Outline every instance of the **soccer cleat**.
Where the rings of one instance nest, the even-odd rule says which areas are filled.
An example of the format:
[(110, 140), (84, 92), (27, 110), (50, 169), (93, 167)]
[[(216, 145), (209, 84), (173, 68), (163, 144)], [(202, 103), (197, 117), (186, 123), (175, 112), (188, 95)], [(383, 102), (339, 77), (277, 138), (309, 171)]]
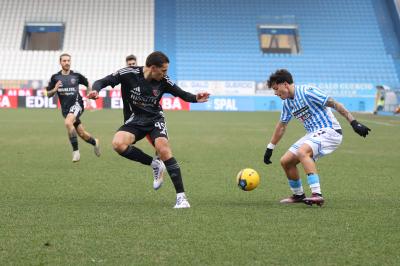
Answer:
[(72, 156), (72, 162), (78, 162), (80, 159), (80, 154), (79, 150), (75, 150), (77, 151), (73, 151)]
[(175, 209), (184, 208), (190, 208), (190, 205), (186, 197), (187, 196), (181, 196), (177, 197), (176, 203), (174, 207)]
[(307, 197), (303, 199), (304, 203), (310, 206), (313, 206), (311, 205), (315, 204), (321, 207), (324, 203), (324, 199), (321, 194), (316, 193), (312, 193), (311, 197)]
[(153, 179), (154, 177), (153, 186), (154, 190), (158, 190), (162, 185), (164, 181), (164, 173), (166, 169), (165, 165), (162, 160), (156, 157), (157, 158), (154, 158), (151, 164), (151, 166), (153, 170)]
[(97, 157), (100, 157), (101, 154), (100, 149), (99, 139), (95, 139), (94, 152)]
[(293, 195), (287, 198), (281, 200), (280, 203), (286, 204), (297, 203), (304, 203), (305, 195), (306, 194), (297, 195), (293, 194)]

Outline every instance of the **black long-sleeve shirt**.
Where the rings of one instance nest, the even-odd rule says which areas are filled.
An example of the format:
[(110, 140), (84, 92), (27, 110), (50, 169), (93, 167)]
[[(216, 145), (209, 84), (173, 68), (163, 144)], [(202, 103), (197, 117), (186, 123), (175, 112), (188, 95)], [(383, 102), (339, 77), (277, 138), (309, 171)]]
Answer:
[(125, 67), (112, 74), (94, 82), (93, 86), (93, 90), (99, 91), (108, 86), (115, 86), (121, 83), (121, 94), (123, 102), (124, 114), (124, 119), (126, 122), (129, 118), (130, 123), (141, 125), (149, 125), (158, 119), (163, 116), (163, 111), (159, 102), (165, 92), (182, 99), (187, 102), (197, 102), (196, 95), (183, 90), (175, 84), (166, 75), (161, 81), (151, 80), (153, 81), (148, 81), (144, 78), (143, 67)]

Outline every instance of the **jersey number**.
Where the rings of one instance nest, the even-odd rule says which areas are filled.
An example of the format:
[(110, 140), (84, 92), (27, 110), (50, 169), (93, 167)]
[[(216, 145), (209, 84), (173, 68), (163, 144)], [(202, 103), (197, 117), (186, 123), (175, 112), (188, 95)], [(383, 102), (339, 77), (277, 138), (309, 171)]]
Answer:
[(166, 135), (167, 135), (167, 129), (165, 123), (159, 122), (157, 122), (153, 125), (156, 127), (160, 129), (162, 131), (159, 133)]

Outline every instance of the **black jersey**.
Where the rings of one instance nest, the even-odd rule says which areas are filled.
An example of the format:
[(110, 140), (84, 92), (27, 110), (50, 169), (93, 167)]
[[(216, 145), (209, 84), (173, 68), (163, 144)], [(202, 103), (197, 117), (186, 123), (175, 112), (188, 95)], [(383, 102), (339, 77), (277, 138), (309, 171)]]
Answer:
[(61, 108), (64, 113), (67, 110), (77, 102), (83, 107), (83, 101), (81, 96), (79, 92), (79, 83), (87, 87), (89, 86), (87, 78), (80, 74), (81, 73), (73, 72), (71, 69), (69, 75), (63, 75), (61, 71), (58, 72), (51, 77), (47, 90), (52, 90), (57, 82), (60, 81), (62, 82), (62, 87), (61, 85), (57, 92), (61, 104)]
[(124, 106), (124, 114), (125, 122), (129, 117), (129, 123), (133, 123), (139, 125), (151, 125), (155, 121), (163, 117), (162, 107), (159, 102), (164, 93), (169, 93), (182, 99), (187, 102), (197, 102), (196, 95), (185, 91), (180, 88), (175, 84), (166, 75), (161, 81), (151, 80), (153, 81), (148, 81), (144, 78), (143, 67), (135, 67), (137, 66), (123, 68), (114, 73), (94, 82), (93, 86), (93, 90), (99, 91), (108, 86), (115, 86), (121, 83), (121, 94)]

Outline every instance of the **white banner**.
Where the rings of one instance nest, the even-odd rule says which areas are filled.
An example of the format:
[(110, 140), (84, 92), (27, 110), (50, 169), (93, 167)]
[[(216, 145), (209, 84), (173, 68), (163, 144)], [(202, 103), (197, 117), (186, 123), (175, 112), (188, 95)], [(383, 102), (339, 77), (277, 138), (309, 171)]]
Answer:
[(184, 90), (195, 94), (199, 92), (206, 91), (214, 95), (255, 95), (255, 81), (191, 81), (181, 80), (176, 84)]

